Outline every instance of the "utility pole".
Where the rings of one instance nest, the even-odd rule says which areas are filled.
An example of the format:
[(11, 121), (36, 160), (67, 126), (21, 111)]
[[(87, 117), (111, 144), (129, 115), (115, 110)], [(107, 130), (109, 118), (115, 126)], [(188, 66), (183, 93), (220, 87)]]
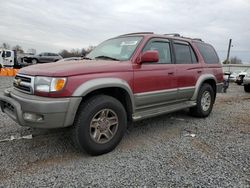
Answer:
[(227, 64), (229, 62), (229, 58), (230, 52), (231, 47), (232, 39), (229, 39), (229, 43), (227, 55), (226, 62)]

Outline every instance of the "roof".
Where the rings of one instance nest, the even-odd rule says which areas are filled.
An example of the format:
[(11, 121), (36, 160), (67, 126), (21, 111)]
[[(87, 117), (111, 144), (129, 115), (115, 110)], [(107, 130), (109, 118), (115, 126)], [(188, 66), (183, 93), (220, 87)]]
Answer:
[(132, 36), (136, 35), (145, 36), (150, 36), (148, 35), (158, 37), (163, 37), (163, 36), (167, 38), (178, 39), (189, 41), (196, 41), (203, 42), (203, 40), (199, 38), (194, 38), (181, 36), (181, 35), (177, 33), (161, 34), (156, 34), (153, 32), (137, 32), (133, 33), (129, 33), (118, 36), (118, 37), (125, 36)]

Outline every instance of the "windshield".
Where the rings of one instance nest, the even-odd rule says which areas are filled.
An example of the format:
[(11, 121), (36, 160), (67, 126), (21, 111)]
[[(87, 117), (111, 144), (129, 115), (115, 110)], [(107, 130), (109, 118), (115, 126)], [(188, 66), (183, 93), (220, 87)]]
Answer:
[(92, 59), (106, 59), (124, 61), (129, 60), (134, 52), (139, 43), (142, 39), (144, 37), (118, 37), (120, 38), (116, 38), (105, 41), (99, 45), (89, 53), (86, 57)]

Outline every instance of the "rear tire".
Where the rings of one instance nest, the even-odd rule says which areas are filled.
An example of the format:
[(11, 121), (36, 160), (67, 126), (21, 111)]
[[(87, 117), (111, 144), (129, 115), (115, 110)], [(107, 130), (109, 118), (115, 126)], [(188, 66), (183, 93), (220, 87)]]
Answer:
[(122, 138), (125, 132), (127, 125), (127, 117), (126, 112), (122, 104), (116, 99), (112, 97), (105, 95), (96, 95), (80, 105), (75, 120), (72, 132), (72, 138), (76, 147), (82, 151), (86, 151), (89, 155), (100, 155), (111, 151), (118, 145)]
[(202, 85), (199, 91), (197, 98), (197, 105), (194, 107), (190, 108), (190, 113), (192, 116), (199, 117), (206, 117), (211, 113), (215, 99), (215, 93), (211, 85), (205, 83), (205, 84)]
[(248, 85), (244, 85), (244, 91), (246, 92), (250, 92), (250, 84), (246, 84)]

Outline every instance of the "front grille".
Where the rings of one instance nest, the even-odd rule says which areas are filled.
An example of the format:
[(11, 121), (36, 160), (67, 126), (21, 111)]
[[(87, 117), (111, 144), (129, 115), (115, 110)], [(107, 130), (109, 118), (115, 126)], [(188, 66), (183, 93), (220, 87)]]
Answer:
[(26, 77), (17, 75), (15, 78), (16, 79), (20, 79), (25, 82), (31, 83), (31, 78), (30, 77)]
[(13, 84), (14, 88), (18, 90), (29, 94), (33, 94), (33, 93), (34, 77), (23, 75), (17, 74), (14, 80)]

